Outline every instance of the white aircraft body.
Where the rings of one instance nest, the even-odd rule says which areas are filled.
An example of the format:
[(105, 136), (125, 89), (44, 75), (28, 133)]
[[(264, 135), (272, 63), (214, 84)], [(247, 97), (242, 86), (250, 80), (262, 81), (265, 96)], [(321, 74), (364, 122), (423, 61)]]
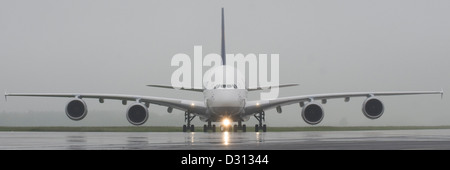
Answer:
[[(134, 102), (127, 107), (126, 116), (129, 122), (134, 125), (141, 125), (145, 123), (149, 117), (148, 108), (150, 103), (167, 107), (170, 114), (174, 108), (185, 112), (185, 125), (183, 125), (183, 131), (194, 131), (194, 125), (190, 124), (194, 118), (198, 116), (200, 120), (207, 123), (203, 128), (205, 132), (209, 130), (215, 132), (216, 128), (212, 122), (222, 122), (221, 130), (231, 130), (231, 122), (238, 122), (233, 128), (234, 132), (238, 130), (246, 131), (246, 125), (241, 123), (248, 121), (253, 115), (260, 123), (255, 125), (255, 131), (266, 131), (265, 118), (265, 111), (276, 108), (278, 113), (282, 112), (281, 106), (293, 104), (299, 104), (302, 109), (301, 114), (304, 121), (311, 125), (315, 125), (321, 122), (324, 116), (322, 105), (326, 103), (328, 99), (333, 99), (342, 98), (345, 102), (349, 101), (351, 97), (367, 97), (362, 106), (362, 111), (365, 116), (370, 119), (376, 119), (383, 115), (384, 109), (383, 103), (377, 98), (380, 96), (405, 95), (432, 94), (439, 94), (443, 95), (443, 90), (439, 91), (404, 91), (382, 92), (360, 92), (342, 93), (316, 94), (299, 96), (285, 97), (269, 100), (261, 100), (247, 101), (247, 95), (249, 91), (254, 91), (264, 89), (261, 87), (250, 89), (246, 88), (244, 81), (238, 79), (236, 84), (222, 84), (206, 83), (206, 87), (202, 89), (180, 89), (198, 92), (202, 92), (204, 96), (204, 101), (200, 101), (179, 99), (134, 95), (112, 94), (78, 93), (5, 93), (5, 97), (10, 96), (58, 97), (72, 98), (67, 104), (65, 111), (67, 116), (72, 120), (78, 121), (83, 119), (88, 113), (87, 106), (84, 99), (98, 99), (101, 104), (106, 99), (117, 100), (121, 100), (123, 105), (126, 105), (128, 101)], [(224, 12), (222, 7), (222, 48), (221, 53), (223, 66), (219, 66), (219, 69), (231, 70), (225, 64), (224, 22)], [(286, 84), (272, 87), (270, 88), (277, 88), (293, 86), (298, 84)], [(169, 88), (173, 88), (172, 86), (154, 85), (147, 85), (152, 87)]]

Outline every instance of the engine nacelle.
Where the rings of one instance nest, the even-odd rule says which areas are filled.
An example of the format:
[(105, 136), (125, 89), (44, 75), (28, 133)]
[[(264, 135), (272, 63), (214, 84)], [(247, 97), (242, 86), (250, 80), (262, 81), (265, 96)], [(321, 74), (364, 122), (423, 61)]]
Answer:
[(362, 106), (362, 110), (365, 116), (370, 119), (376, 119), (382, 116), (384, 109), (383, 103), (378, 99), (374, 97), (368, 97), (364, 102)]
[(276, 107), (277, 113), (281, 114), (282, 113), (282, 109), (281, 106), (278, 106)]
[(87, 112), (88, 112), (86, 103), (81, 99), (77, 98), (75, 98), (67, 103), (66, 108), (65, 107), (66, 114), (71, 120), (78, 121), (83, 119), (87, 114)]
[(308, 103), (303, 107), (301, 115), (304, 121), (309, 124), (311, 125), (315, 125), (321, 122), (324, 116), (324, 112), (322, 106), (318, 104), (314, 103)]
[(148, 110), (146, 106), (144, 104), (138, 103), (134, 103), (128, 107), (126, 115), (128, 122), (134, 125), (140, 125), (144, 124), (147, 120), (149, 116)]

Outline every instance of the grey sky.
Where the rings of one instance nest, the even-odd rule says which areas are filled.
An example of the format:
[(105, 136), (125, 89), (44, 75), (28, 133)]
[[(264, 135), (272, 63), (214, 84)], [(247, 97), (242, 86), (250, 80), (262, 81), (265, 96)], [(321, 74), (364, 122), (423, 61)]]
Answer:
[[(201, 93), (152, 88), (146, 87), (145, 84), (170, 84), (171, 73), (178, 68), (169, 66), (172, 56), (178, 53), (186, 53), (192, 57), (194, 45), (203, 45), (203, 53), (220, 53), (220, 8), (225, 7), (226, 39), (227, 53), (280, 53), (280, 83), (299, 83), (301, 86), (281, 89), (280, 96), (287, 96), (322, 93), (364, 91), (429, 90), (450, 90), (450, 0), (390, 0), (368, 1), (363, 0), (291, 1), (157, 1), (79, 0), (75, 1), (57, 0), (1, 0), (0, 5), (0, 89), (6, 89), (10, 92), (56, 92), (119, 93), (203, 100)], [(379, 120), (369, 120), (362, 115), (361, 106), (364, 98), (353, 98), (348, 104), (341, 100), (330, 100), (324, 107), (326, 116), (320, 125), (450, 125), (450, 98), (445, 96), (442, 101), (438, 95), (382, 97), (386, 110)], [(126, 106), (121, 105), (120, 101), (110, 101), (100, 104), (95, 100), (86, 100), (89, 111), (88, 116), (80, 122), (73, 122), (66, 117), (64, 110), (67, 99), (59, 98), (40, 98), (10, 97), (7, 102), (0, 101), (0, 125), (128, 125), (125, 115)], [(282, 115), (274, 110), (267, 112), (266, 123), (270, 126), (307, 126), (301, 118), (299, 105), (284, 106)], [(184, 118), (180, 110), (168, 115), (165, 107), (152, 105), (150, 119), (145, 125), (182, 125)], [(253, 93), (250, 99), (257, 99), (259, 93)], [(257, 121), (253, 120), (248, 124), (252, 125)], [(196, 125), (203, 125), (196, 120)]]

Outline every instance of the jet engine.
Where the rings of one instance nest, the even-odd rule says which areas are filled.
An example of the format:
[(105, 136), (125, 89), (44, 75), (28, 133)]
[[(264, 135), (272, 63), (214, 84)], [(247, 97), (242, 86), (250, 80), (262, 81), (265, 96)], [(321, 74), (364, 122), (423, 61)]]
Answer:
[(140, 125), (144, 124), (147, 120), (149, 116), (148, 110), (146, 106), (144, 104), (138, 103), (134, 103), (128, 107), (126, 115), (128, 122), (134, 125)]
[(321, 106), (321, 105), (314, 103), (308, 103), (303, 107), (301, 115), (304, 121), (309, 124), (311, 125), (315, 125), (321, 122), (324, 116), (324, 112), (322, 107)]
[(76, 121), (81, 120), (87, 115), (87, 108), (86, 104), (82, 99), (76, 98), (67, 103), (65, 111), (66, 111), (66, 115), (72, 120)]
[(370, 119), (376, 119), (382, 116), (384, 109), (383, 103), (378, 99), (374, 97), (368, 97), (364, 102), (362, 106), (362, 110), (365, 116)]

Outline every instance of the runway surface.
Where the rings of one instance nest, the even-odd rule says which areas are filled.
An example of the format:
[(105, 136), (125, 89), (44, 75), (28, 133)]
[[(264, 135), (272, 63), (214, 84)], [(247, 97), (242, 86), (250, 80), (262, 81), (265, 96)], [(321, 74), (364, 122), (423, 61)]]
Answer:
[(210, 133), (196, 132), (192, 133), (162, 132), (150, 132), (146, 133), (140, 132), (133, 133), (123, 132), (0, 132), (0, 149), (36, 150), (85, 149), (139, 149), (162, 150), (216, 149), (221, 150), (225, 149), (242, 150), (270, 150), (274, 149), (287, 150), (322, 149), (328, 150), (341, 149), (347, 150), (362, 149), (450, 149), (450, 130), (397, 130), (375, 131), (344, 131), (312, 132), (275, 132), (257, 133), (253, 132), (239, 133)]

